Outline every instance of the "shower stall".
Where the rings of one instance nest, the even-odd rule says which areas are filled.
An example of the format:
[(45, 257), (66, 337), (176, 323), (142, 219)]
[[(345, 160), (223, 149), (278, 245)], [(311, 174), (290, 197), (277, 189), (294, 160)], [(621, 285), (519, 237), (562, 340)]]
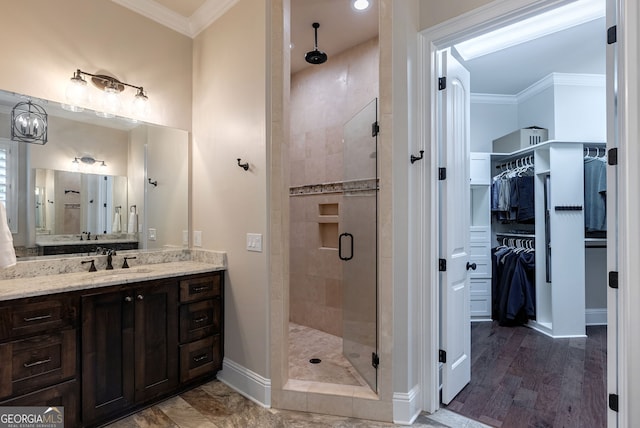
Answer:
[(291, 233), (289, 363), (289, 377), (295, 379), (361, 386), (377, 391), (378, 337), (378, 270), (378, 251), (377, 222), (378, 200), (377, 139), (377, 99), (372, 100), (340, 128), (334, 127), (321, 142), (308, 132), (299, 133), (308, 153), (310, 146), (324, 145), (333, 147), (328, 157), (339, 152), (342, 168), (336, 180), (319, 182), (306, 177), (306, 184), (290, 187)]

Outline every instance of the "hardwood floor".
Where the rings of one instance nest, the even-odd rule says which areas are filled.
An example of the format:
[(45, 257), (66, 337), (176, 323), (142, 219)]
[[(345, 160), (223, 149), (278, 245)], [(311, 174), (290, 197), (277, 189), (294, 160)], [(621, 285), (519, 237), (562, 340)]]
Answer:
[(606, 399), (606, 326), (587, 326), (587, 338), (553, 339), (526, 327), (500, 327), (497, 322), (472, 323), (472, 354), (471, 383), (445, 408), (495, 427), (514, 428), (536, 427), (595, 428), (606, 427), (607, 404)]

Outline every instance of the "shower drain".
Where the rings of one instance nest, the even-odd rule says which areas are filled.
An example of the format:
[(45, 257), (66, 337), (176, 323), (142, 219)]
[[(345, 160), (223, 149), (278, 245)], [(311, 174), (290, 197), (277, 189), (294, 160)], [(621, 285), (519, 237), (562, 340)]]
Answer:
[(317, 358), (313, 358), (308, 361), (312, 364), (317, 364), (321, 363), (321, 359)]

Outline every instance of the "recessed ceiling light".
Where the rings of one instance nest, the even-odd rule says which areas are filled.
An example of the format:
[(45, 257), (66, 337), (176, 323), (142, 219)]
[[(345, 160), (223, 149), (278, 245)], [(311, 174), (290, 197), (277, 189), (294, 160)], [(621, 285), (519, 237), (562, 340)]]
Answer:
[(580, 0), (507, 26), (455, 45), (456, 49), (464, 60), (469, 60), (529, 41), (600, 18), (605, 16), (605, 0)]
[(359, 11), (367, 9), (370, 5), (369, 1), (367, 0), (354, 0), (353, 5), (354, 8)]

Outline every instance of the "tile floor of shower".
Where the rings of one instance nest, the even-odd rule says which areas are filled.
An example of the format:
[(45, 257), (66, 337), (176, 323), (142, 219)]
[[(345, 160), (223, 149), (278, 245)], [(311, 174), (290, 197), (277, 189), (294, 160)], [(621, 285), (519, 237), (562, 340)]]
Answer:
[[(289, 378), (299, 380), (358, 386), (368, 386), (366, 382), (343, 355), (343, 345), (342, 338), (302, 325), (290, 322), (289, 327)], [(311, 363), (310, 359), (320, 359), (321, 363), (315, 364)]]

